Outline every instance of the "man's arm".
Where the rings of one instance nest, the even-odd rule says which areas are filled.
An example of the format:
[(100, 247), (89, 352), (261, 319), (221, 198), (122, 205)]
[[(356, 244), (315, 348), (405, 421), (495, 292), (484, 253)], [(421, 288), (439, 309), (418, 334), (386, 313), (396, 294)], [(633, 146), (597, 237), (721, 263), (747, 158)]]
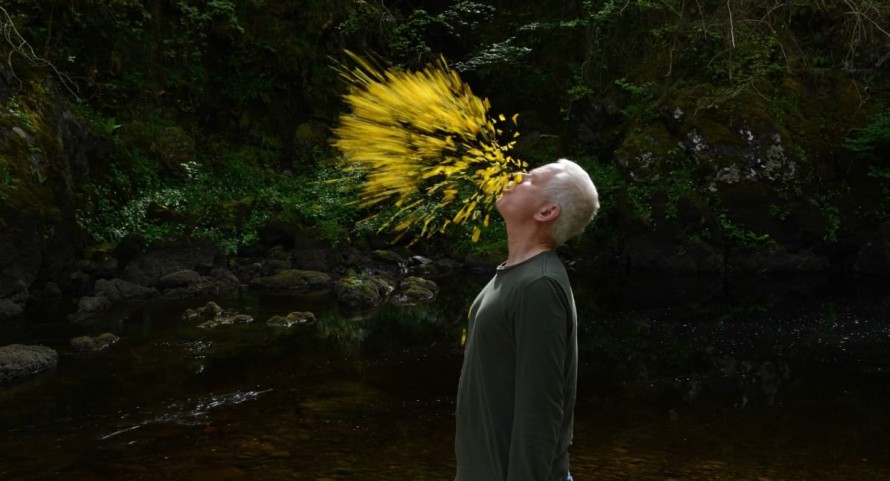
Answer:
[(516, 345), (516, 371), (513, 426), (511, 440), (507, 481), (545, 481), (549, 476), (556, 453), (560, 428), (564, 417), (565, 364), (568, 353), (568, 319), (571, 314), (570, 305), (565, 293), (555, 280), (545, 277), (532, 282), (517, 302), (514, 324), (514, 341)]

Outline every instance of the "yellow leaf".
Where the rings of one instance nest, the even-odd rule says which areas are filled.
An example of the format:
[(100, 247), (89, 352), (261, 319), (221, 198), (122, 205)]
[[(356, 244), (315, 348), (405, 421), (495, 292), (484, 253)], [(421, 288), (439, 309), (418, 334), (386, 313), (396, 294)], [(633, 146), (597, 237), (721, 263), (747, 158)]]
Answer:
[[(386, 203), (397, 207), (397, 212), (381, 220), (379, 229), (390, 229), (403, 235), (415, 226), (422, 237), (443, 231), (452, 223), (461, 223), (484, 216), (483, 228), (488, 226), (488, 214), (512, 172), (525, 169), (525, 163), (505, 155), (516, 142), (499, 143), (498, 138), (502, 133), (489, 115), (490, 101), (475, 96), (454, 70), (442, 59), (417, 71), (381, 69), (351, 52), (346, 53), (355, 62), (356, 68), (339, 67), (338, 72), (350, 89), (343, 98), (350, 110), (341, 116), (333, 132), (332, 144), (343, 153), (344, 177), (339, 181), (343, 186), (360, 177), (364, 181), (353, 185), (359, 190), (355, 203), (363, 209)], [(450, 220), (441, 212), (457, 199), (461, 192), (467, 193), (462, 206)], [(474, 237), (478, 238), (481, 228), (474, 227)], [(496, 119), (503, 122), (507, 119), (501, 113)], [(511, 119), (516, 125), (518, 115), (512, 115)]]

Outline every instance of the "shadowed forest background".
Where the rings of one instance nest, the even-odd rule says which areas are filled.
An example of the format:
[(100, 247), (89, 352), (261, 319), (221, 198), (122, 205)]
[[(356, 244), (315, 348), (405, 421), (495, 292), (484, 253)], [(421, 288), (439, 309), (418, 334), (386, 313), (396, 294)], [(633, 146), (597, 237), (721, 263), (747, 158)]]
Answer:
[(497, 219), (472, 243), (472, 226), (455, 226), (411, 246), (367, 217), (386, 218), (394, 206), (357, 207), (357, 185), (343, 185), (343, 155), (331, 147), (348, 88), (335, 66), (354, 66), (346, 50), (383, 66), (413, 71), (444, 59), (478, 95), (491, 101), (491, 115), (517, 116), (519, 136), (511, 155), (534, 167), (566, 156), (589, 170), (600, 192), (602, 210), (583, 235), (562, 248), (578, 308), (579, 374), (572, 470), (575, 479), (839, 481), (890, 479), (890, 195), (890, 0), (521, 0), (499, 1), (349, 0), (0, 0), (0, 478), (18, 481), (67, 480), (454, 480), (454, 410), (469, 305), (506, 253), (504, 225)]
[[(350, 203), (356, 194), (324, 181), (338, 178), (338, 154), (329, 147), (330, 129), (343, 111), (344, 86), (331, 66), (349, 62), (343, 49), (404, 69), (419, 68), (444, 56), (480, 97), (490, 98), (493, 113), (518, 114), (520, 137), (514, 155), (534, 166), (566, 156), (587, 167), (599, 188), (604, 208), (586, 235), (569, 246), (572, 255), (613, 271), (651, 269), (676, 272), (890, 272), (890, 162), (885, 154), (890, 138), (890, 112), (887, 108), (890, 4), (884, 0), (807, 1), (621, 0), (551, 1), (179, 1), (175, 0), (33, 1), (7, 0), (0, 11), (4, 63), (0, 67), (0, 268), (0, 297), (19, 303), (49, 281), (66, 291), (76, 290), (69, 277), (78, 259), (106, 255), (126, 258), (160, 240), (205, 239), (233, 255), (292, 244), (383, 246), (390, 238), (372, 223), (355, 224), (370, 214)], [(504, 250), (501, 227), (494, 225), (474, 245), (460, 228), (415, 247), (463, 258), (469, 254), (498, 257)]]

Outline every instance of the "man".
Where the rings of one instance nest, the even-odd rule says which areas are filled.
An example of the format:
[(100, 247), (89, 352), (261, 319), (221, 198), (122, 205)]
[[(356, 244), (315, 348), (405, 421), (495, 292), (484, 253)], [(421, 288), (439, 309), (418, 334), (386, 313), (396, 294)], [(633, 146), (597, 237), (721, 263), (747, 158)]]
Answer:
[(507, 225), (508, 257), (472, 304), (469, 314), (469, 328), (457, 397), (455, 446), (457, 461), (456, 481), (570, 481), (568, 448), (571, 444), (577, 373), (577, 321), (573, 296), (566, 271), (554, 249), (583, 230), (599, 208), (597, 191), (588, 174), (574, 162), (561, 159), (524, 174), (520, 183), (508, 187), (495, 204)]

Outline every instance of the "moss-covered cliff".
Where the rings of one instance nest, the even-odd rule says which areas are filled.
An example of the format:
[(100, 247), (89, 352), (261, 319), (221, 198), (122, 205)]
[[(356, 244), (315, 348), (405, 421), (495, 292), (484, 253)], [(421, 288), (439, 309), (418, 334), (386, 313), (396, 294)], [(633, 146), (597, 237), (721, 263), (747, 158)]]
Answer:
[[(77, 289), (67, 275), (78, 258), (172, 236), (209, 238), (231, 254), (309, 236), (327, 243), (366, 242), (374, 230), (354, 228), (355, 221), (372, 212), (359, 212), (335, 183), (317, 182), (339, 176), (327, 139), (340, 111), (343, 88), (331, 66), (346, 48), (409, 69), (444, 56), (497, 112), (521, 114), (518, 154), (533, 165), (561, 156), (575, 158), (591, 172), (602, 193), (603, 211), (587, 235), (570, 246), (581, 259), (600, 259), (616, 269), (662, 269), (686, 271), (808, 271), (832, 269), (888, 272), (889, 165), (886, 157), (888, 82), (886, 2), (873, 1), (767, 5), (752, 1), (616, 1), (534, 2), (410, 1), (391, 6), (358, 0), (290, 2), (267, 0), (40, 2), (12, 0), (0, 7), (1, 51), (10, 62), (0, 68), (0, 297), (20, 303), (42, 292)], [(455, 254), (499, 249), (498, 230), (491, 229), (476, 246), (460, 230), (432, 242)]]

